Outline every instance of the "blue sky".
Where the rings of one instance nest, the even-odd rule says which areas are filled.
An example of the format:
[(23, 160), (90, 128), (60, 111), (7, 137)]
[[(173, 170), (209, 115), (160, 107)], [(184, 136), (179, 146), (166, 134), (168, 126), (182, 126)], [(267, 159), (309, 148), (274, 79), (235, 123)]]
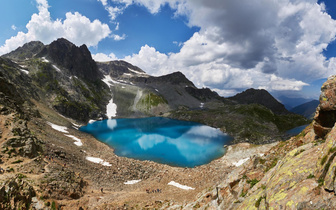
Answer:
[(0, 10), (1, 17), (0, 24), (0, 56), (30, 41), (39, 40), (47, 44), (60, 37), (66, 38), (77, 45), (87, 44), (95, 60), (102, 61), (122, 59), (138, 66), (151, 75), (161, 75), (180, 70), (199, 87), (209, 87), (224, 96), (228, 96), (248, 88), (263, 88), (277, 95), (283, 94), (294, 97), (318, 98), (319, 88), (324, 79), (336, 72), (336, 45), (335, 41), (336, 31), (336, 2), (332, 0), (283, 0), (279, 1), (259, 0), (93, 0), (60, 0), (56, 1), (40, 0), (2, 0)]

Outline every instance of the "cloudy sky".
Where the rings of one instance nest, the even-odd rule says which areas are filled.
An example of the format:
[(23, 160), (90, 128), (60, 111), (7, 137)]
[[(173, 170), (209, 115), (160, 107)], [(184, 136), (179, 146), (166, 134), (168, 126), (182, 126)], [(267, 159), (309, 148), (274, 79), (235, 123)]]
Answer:
[(62, 36), (77, 45), (87, 44), (95, 60), (102, 61), (122, 59), (140, 67), (149, 74), (158, 76), (180, 70), (199, 87), (209, 87), (224, 96), (228, 96), (249, 88), (264, 88), (276, 95), (286, 94), (287, 96), (318, 98), (321, 83), (329, 76), (336, 73), (336, 46), (334, 42), (336, 34), (336, 2), (332, 0), (169, 0), (59, 0), (55, 1), (41, 0), (2, 0), (0, 10), (1, 17), (0, 24), (0, 55), (7, 53), (29, 41), (41, 40), (45, 45)]

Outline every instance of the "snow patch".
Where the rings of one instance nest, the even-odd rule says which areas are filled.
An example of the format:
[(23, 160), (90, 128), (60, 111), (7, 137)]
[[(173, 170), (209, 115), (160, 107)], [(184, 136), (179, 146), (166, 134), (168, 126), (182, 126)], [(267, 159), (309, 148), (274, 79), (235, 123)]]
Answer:
[(200, 103), (200, 108), (203, 109), (204, 107), (204, 103)]
[(101, 80), (109, 86), (109, 87), (114, 85), (113, 84), (113, 83), (117, 83), (118, 85), (119, 82), (113, 80), (110, 75), (105, 75), (105, 77)]
[(131, 181), (124, 182), (124, 184), (129, 185), (135, 184), (141, 181), (142, 180), (129, 180)]
[(86, 161), (87, 159), (88, 161), (100, 164), (104, 166), (113, 166), (108, 162), (107, 162), (100, 158), (92, 157), (86, 157)]
[(49, 63), (49, 59), (48, 61), (45, 57), (42, 57), (42, 61), (48, 63)]
[(250, 157), (243, 159), (242, 159), (237, 162), (233, 163), (232, 164), (237, 167), (242, 165), (251, 158), (248, 158)]
[(73, 139), (74, 140), (75, 140), (74, 144), (78, 146), (82, 146), (83, 145), (80, 139), (72, 135), (64, 135), (66, 136)]
[(144, 75), (148, 75), (145, 73), (136, 71), (136, 70), (129, 68), (128, 69), (128, 70), (134, 73)]
[(192, 190), (196, 189), (185, 185), (182, 185), (176, 182), (172, 181), (167, 184), (170, 185), (177, 187), (181, 189), (188, 190)]
[(56, 71), (61, 72), (61, 71), (56, 65), (52, 65)]
[(24, 69), (20, 69), (23, 73), (28, 74), (29, 74), (29, 71), (28, 71)]
[(109, 102), (109, 103), (106, 107), (107, 112), (106, 114), (109, 119), (113, 118), (111, 117), (116, 117), (117, 110), (117, 106), (114, 102), (113, 104), (113, 97)]
[(158, 89), (155, 89), (156, 92), (159, 92)]
[(95, 120), (89, 120), (89, 122), (87, 123), (91, 124), (97, 121)]
[(46, 123), (52, 127), (52, 128), (56, 130), (64, 133), (68, 133), (67, 128), (68, 127), (62, 126), (61, 126), (54, 124), (50, 122), (48, 122)]

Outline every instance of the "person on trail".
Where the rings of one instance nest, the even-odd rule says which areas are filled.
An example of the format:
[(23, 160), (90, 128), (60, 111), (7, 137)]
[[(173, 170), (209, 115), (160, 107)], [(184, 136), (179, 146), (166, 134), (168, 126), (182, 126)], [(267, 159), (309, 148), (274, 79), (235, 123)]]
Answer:
[(103, 193), (103, 188), (101, 188), (101, 192)]

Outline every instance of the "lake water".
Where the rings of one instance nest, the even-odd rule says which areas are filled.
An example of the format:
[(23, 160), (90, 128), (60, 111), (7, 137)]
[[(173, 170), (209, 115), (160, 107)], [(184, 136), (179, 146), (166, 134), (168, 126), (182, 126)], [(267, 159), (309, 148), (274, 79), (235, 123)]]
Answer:
[(179, 121), (166, 118), (153, 117), (149, 118), (127, 119), (112, 119), (94, 122), (80, 128), (81, 131), (89, 133), (99, 140), (113, 147), (116, 155), (126, 157), (142, 160), (151, 160), (156, 162), (168, 164), (173, 166), (188, 167), (194, 167), (200, 165), (206, 164), (224, 155), (225, 149), (223, 146), (230, 143), (232, 139), (231, 137), (214, 128), (193, 122)]
[(303, 131), (308, 125), (301, 125), (303, 126), (299, 126), (287, 131), (286, 134), (293, 135), (297, 135)]

